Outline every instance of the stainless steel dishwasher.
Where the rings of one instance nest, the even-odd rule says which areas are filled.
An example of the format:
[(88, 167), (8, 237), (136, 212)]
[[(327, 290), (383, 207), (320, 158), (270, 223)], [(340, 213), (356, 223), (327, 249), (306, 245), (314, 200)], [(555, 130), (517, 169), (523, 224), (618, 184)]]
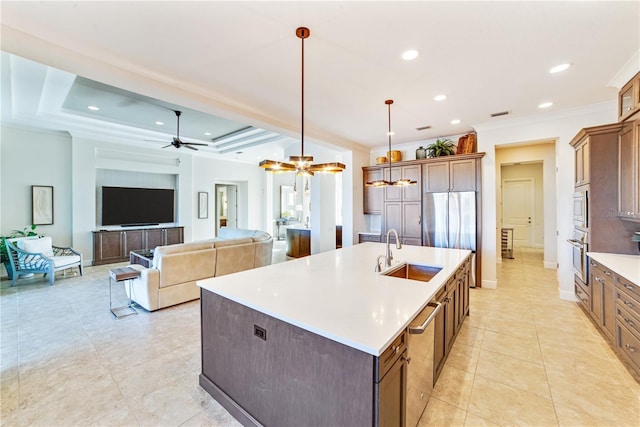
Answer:
[(408, 328), (408, 356), (407, 379), (406, 414), (406, 427), (414, 427), (418, 425), (433, 390), (434, 374), (434, 341), (435, 319), (442, 306), (441, 302), (430, 302), (411, 323)]

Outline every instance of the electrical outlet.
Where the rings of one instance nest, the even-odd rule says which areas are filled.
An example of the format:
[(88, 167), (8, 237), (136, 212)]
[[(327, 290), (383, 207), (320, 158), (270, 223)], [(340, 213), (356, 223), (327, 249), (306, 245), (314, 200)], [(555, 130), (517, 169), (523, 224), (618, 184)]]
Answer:
[(265, 341), (266, 341), (267, 337), (266, 329), (265, 329), (254, 324), (254, 335), (259, 338)]

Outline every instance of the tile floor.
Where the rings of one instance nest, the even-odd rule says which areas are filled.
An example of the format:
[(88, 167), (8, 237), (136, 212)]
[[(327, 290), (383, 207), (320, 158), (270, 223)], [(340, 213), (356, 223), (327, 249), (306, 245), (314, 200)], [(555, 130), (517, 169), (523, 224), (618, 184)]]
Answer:
[[(220, 405), (197, 385), (200, 365), (199, 306), (197, 301), (150, 313), (141, 310), (138, 315), (116, 320), (108, 310), (109, 292), (108, 275), (109, 266), (86, 268), (84, 277), (61, 278), (51, 287), (43, 280), (24, 281), (12, 289), (5, 279), (0, 285), (0, 426), (235, 426), (239, 425)], [(499, 290), (471, 289), (471, 314), (461, 330), (423, 417), (422, 425), (439, 426), (529, 425), (604, 426), (640, 425), (640, 383), (636, 382), (576, 304), (558, 300), (555, 271), (543, 269), (540, 250), (517, 251), (515, 260), (507, 260), (499, 266)], [(285, 261), (283, 241), (275, 245), (274, 262)]]

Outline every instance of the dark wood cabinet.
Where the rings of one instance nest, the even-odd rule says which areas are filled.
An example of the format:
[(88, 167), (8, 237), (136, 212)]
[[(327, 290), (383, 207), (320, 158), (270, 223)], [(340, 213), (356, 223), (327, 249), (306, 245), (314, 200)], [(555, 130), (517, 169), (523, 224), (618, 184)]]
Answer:
[(640, 111), (640, 71), (626, 84), (620, 89), (618, 97), (618, 116), (620, 122), (637, 118), (636, 114)]
[(407, 375), (407, 353), (406, 349), (393, 364), (389, 370), (377, 385), (378, 389), (378, 427), (404, 427), (406, 415)]
[(404, 187), (395, 187), (393, 186), (385, 187), (384, 199), (383, 236), (383, 241), (386, 241), (386, 232), (393, 228), (398, 232), (400, 240), (403, 244), (421, 246), (422, 244), (422, 205), (421, 164), (414, 164), (409, 166), (395, 167), (391, 168), (391, 174), (387, 168), (384, 172), (385, 179), (389, 180), (408, 179), (416, 181), (416, 184)]
[(163, 246), (169, 244), (182, 243), (184, 240), (184, 227), (169, 227), (167, 228), (139, 229), (133, 229), (110, 231), (99, 231), (93, 232), (94, 245), (93, 256), (93, 265), (100, 265), (119, 262), (123, 262), (129, 260), (129, 253), (133, 250), (138, 250), (153, 249), (157, 246)]
[[(445, 347), (446, 320), (444, 306), (438, 313), (435, 318), (434, 343), (434, 383), (437, 380), (446, 360), (447, 353)], [(446, 292), (446, 286), (435, 296), (435, 301), (445, 304)]]
[(590, 179), (590, 160), (589, 139), (585, 138), (581, 143), (574, 148), (574, 175), (575, 179), (574, 186), (577, 187), (589, 183)]
[(297, 258), (311, 255), (310, 240), (310, 229), (292, 228), (287, 228), (286, 233), (286, 256)]
[(624, 124), (624, 127), (620, 130), (618, 144), (618, 216), (627, 220), (640, 221), (640, 185), (638, 181), (640, 178), (640, 120)]
[(366, 183), (381, 180), (383, 177), (383, 172), (381, 168), (363, 168), (364, 184), (364, 193), (363, 208), (364, 214), (381, 214), (383, 209), (384, 195), (383, 188), (371, 187), (366, 186)]
[(456, 160), (449, 160), (443, 161), (439, 163), (432, 163), (423, 165), (424, 171), (423, 177), (424, 191), (427, 192), (468, 191), (475, 191), (477, 186), (476, 171), (476, 163), (475, 159)]
[(615, 334), (615, 274), (604, 266), (593, 260), (589, 260), (590, 268), (591, 302), (591, 308), (590, 313), (595, 322), (608, 337), (613, 342)]

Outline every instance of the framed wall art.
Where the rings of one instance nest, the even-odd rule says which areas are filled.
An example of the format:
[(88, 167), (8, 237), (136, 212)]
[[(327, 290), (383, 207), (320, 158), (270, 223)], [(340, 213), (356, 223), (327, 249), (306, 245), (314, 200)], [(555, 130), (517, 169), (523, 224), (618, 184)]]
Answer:
[(208, 218), (208, 192), (198, 192), (198, 218), (200, 219), (204, 219)]
[(32, 224), (37, 225), (49, 225), (53, 224), (54, 217), (53, 186), (45, 186), (31, 185), (32, 195)]

